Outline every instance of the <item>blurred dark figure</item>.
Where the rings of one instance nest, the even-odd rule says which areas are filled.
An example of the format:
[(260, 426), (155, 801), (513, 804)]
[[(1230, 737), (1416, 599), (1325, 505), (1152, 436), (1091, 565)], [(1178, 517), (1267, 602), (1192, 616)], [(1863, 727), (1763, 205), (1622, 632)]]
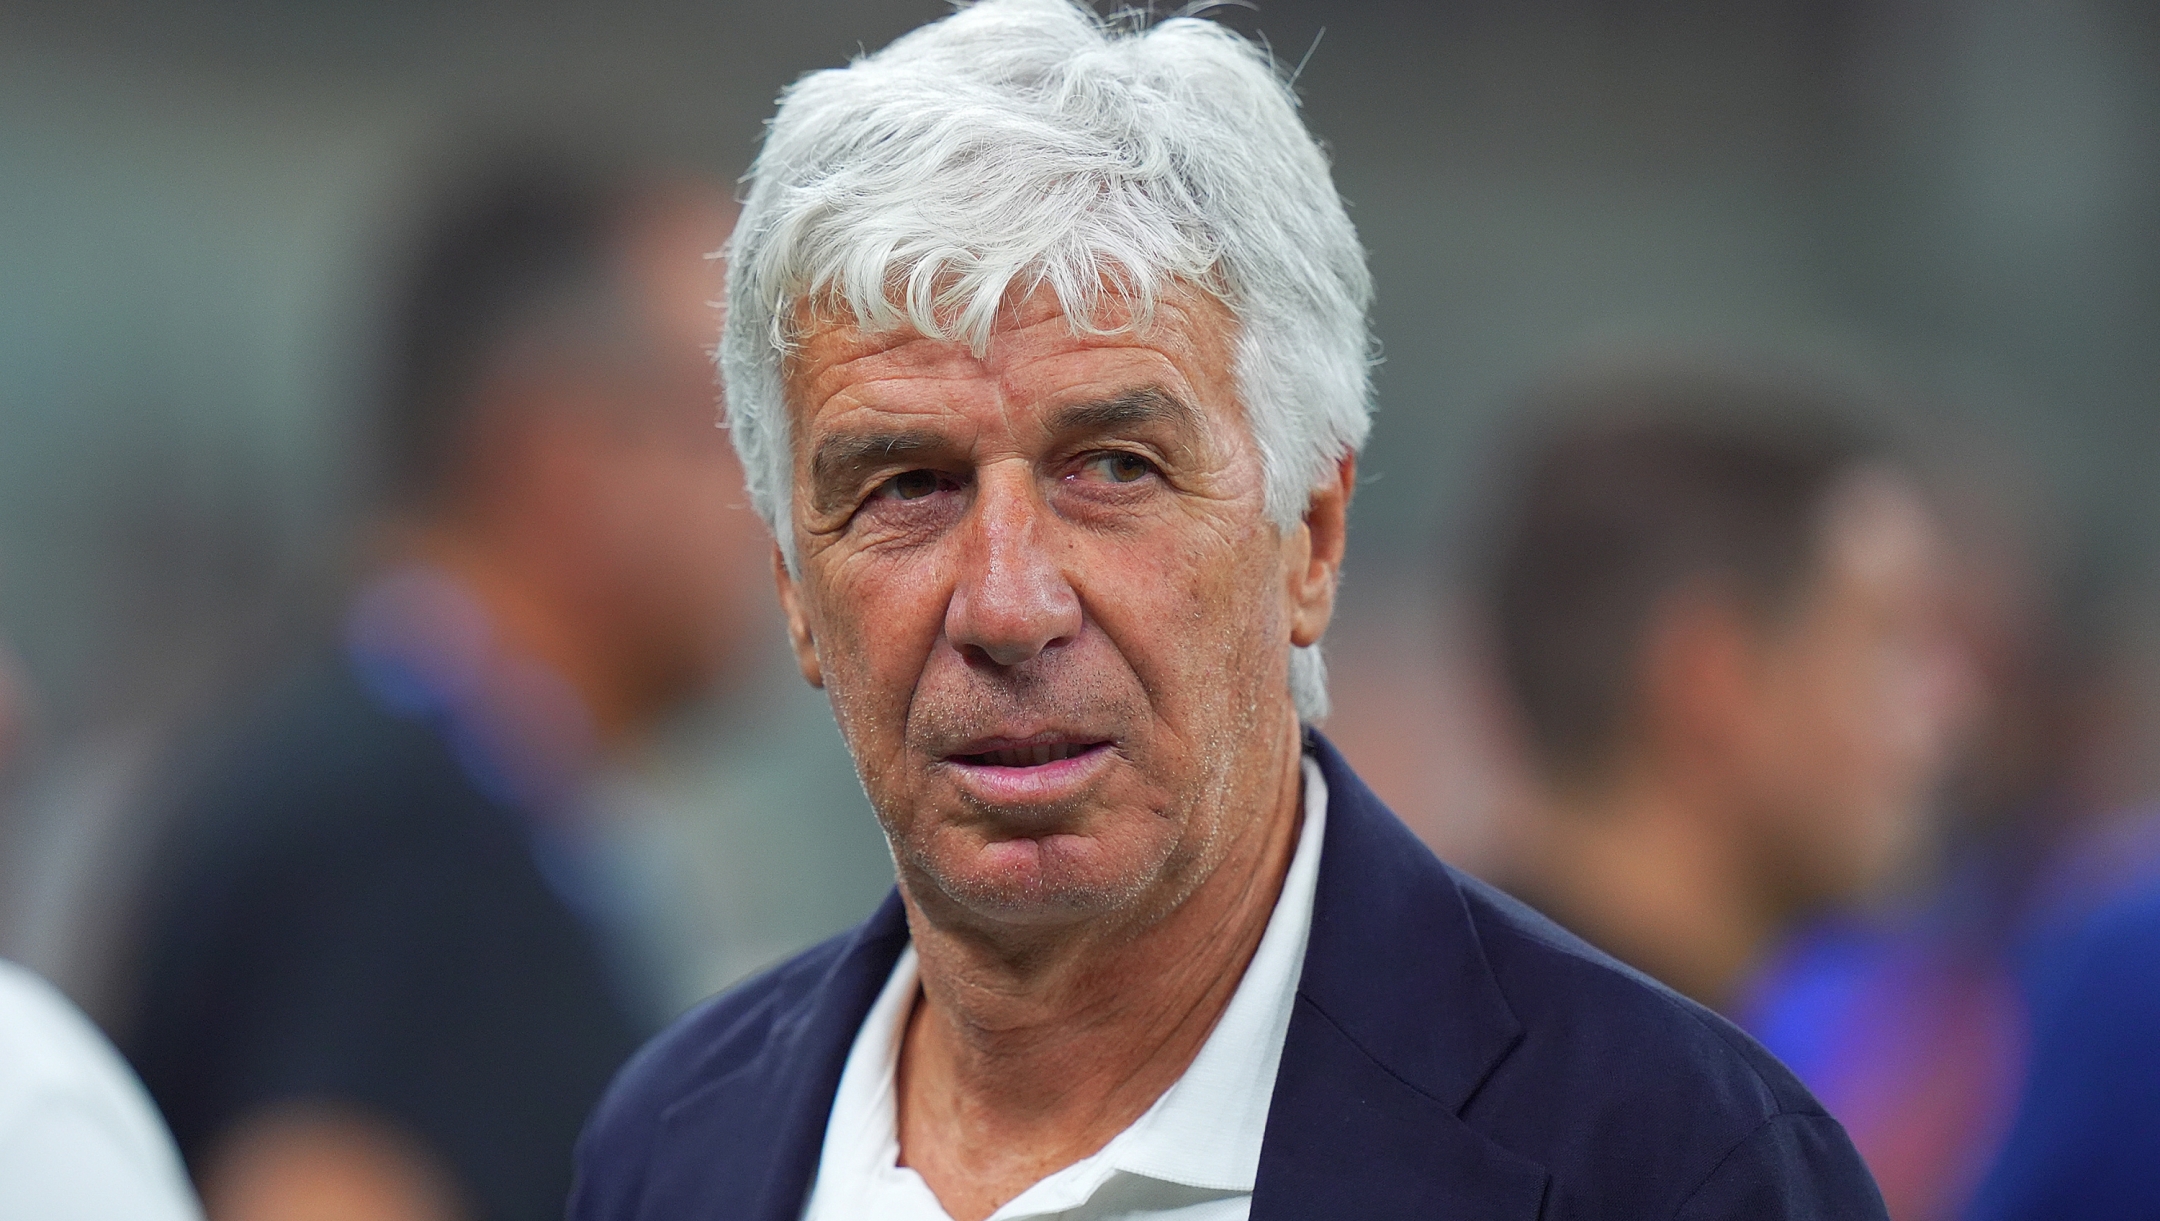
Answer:
[(2160, 1039), (2160, 817), (2152, 808), (2155, 674), (2152, 606), (2143, 600), (2114, 610), (2054, 570), (2060, 541), (2035, 537), (2034, 510), (2001, 495), (2018, 473), (1970, 453), (1934, 480), (1955, 509), (1956, 619), (1978, 662), (1981, 720), (1946, 790), (1940, 859), (1886, 910), (1828, 919), (1796, 936), (1777, 956), (1743, 1009), (1742, 1022), (1796, 1070), (1854, 1136), (1899, 1221), (2075, 1217), (2101, 1220), (2160, 1215)]
[(2051, 560), (2066, 548), (2039, 537), (2045, 509), (2014, 459), (1989, 452), (1982, 436), (1936, 427), (1924, 476), (1947, 525), (1950, 620), (1972, 663), (1973, 717), (1940, 794), (1935, 843), (1892, 900), (1869, 910), (1830, 913), (1790, 936), (1751, 985), (1737, 1018), (1809, 1084), (1861, 1148), (1897, 1221), (1945, 1221), (1960, 1214), (2007, 1126), (2024, 1063), (2024, 1016), (2014, 948), (2030, 934), (2033, 903), (2059, 847), (2097, 795), (2081, 793), (2075, 758), (2095, 745), (2096, 719), (2080, 693), (2096, 633), (2069, 629)]
[(2150, 883), (2068, 926), (2043, 932), (2028, 949), (2025, 973), (2032, 1025), (2023, 1092), (2009, 1134), (1968, 1213), (1972, 1221), (2044, 1221), (2073, 1217), (2083, 1221), (2141, 1221), (2160, 1215), (2160, 885), (2160, 883)]
[(1729, 1011), (1770, 944), (1798, 919), (1875, 887), (1904, 859), (1923, 831), (1925, 800), (1937, 777), (1957, 682), (1941, 633), (1935, 525), (1915, 482), (1838, 422), (1848, 411), (1836, 395), (1801, 380), (1673, 368), (1590, 378), (1551, 390), (1532, 406), (1556, 425), (1533, 450), (1505, 518), (1487, 592), (1492, 632), (1545, 795), (1530, 846), (1503, 881), (1587, 939), (1704, 1003)]
[(574, 1135), (608, 1077), (653, 1025), (589, 851), (594, 830), (581, 789), (594, 763), (715, 680), (770, 595), (729, 576), (761, 567), (769, 543), (745, 508), (705, 356), (717, 287), (701, 257), (725, 240), (725, 200), (696, 191), (631, 190), (562, 170), (526, 164), (468, 193), (421, 247), (392, 328), (384, 429), (393, 495), (377, 570), (352, 600), (341, 646), (286, 692), (191, 790), (151, 876), (140, 927), (140, 982), (123, 1043), (169, 1120), (215, 1221), (311, 1217), (535, 1221), (562, 1216)]
[[(2126, 629), (2091, 659), (2072, 723), (2078, 731), (2014, 833), (1993, 839), (1994, 858), (2038, 857), (2046, 867), (2003, 873), (2031, 884), (2011, 891), (2022, 919), (2005, 943), (2019, 982), (2027, 1025), (2021, 1081), (2004, 1140), (1965, 1215), (1972, 1221), (2038, 1221), (2067, 1216), (2086, 1221), (2128, 1221), (2160, 1216), (2160, 1018), (2160, 781), (2150, 770), (2160, 727), (2152, 715), (2156, 688), (2154, 608), (2149, 597), (2135, 601)], [(2031, 852), (2034, 841), (2054, 852)]]

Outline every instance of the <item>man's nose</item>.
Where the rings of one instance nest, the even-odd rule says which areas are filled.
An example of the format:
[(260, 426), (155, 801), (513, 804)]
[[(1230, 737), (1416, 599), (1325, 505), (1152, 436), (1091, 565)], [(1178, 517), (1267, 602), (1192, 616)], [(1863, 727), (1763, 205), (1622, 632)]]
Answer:
[(1001, 667), (1016, 666), (1077, 637), (1083, 624), (1080, 602), (1052, 550), (1054, 525), (1028, 478), (1006, 476), (979, 480), (978, 492), (963, 539), (963, 558), (946, 616), (946, 636), (954, 647), (972, 660), (981, 658)]

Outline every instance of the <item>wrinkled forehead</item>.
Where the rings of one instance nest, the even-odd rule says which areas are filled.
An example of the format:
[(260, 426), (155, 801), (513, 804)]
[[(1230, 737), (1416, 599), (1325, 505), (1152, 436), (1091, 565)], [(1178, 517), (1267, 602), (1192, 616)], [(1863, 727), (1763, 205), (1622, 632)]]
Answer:
[(978, 346), (954, 335), (927, 334), (907, 322), (877, 326), (831, 298), (798, 304), (783, 367), (788, 413), (799, 424), (842, 387), (897, 382), (994, 382), (1019, 392), (1010, 397), (1015, 409), (1033, 405), (1041, 394), (1069, 382), (1100, 382), (1088, 388), (1107, 397), (1150, 386), (1200, 406), (1235, 409), (1234, 366), (1235, 316), (1217, 296), (1202, 289), (1180, 285), (1142, 309), (1108, 298), (1093, 313), (1077, 314), (1046, 289), (1011, 295), (985, 342)]

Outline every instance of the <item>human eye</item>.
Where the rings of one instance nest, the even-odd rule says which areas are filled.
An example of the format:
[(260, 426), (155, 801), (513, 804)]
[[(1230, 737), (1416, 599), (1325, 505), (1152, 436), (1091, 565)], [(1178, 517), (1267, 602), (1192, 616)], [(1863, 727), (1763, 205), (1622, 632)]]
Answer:
[(1155, 464), (1138, 454), (1127, 451), (1105, 451), (1088, 456), (1081, 464), (1079, 472), (1090, 478), (1112, 484), (1133, 484), (1159, 472)]
[(958, 490), (958, 481), (946, 473), (930, 469), (914, 469), (892, 476), (877, 487), (872, 494), (875, 499), (902, 501), (920, 500), (942, 491)]

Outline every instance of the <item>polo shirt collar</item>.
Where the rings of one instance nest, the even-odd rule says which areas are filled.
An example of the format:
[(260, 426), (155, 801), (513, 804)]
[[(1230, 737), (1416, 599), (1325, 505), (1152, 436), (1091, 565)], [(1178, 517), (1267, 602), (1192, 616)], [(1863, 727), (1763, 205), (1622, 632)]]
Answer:
[(1239, 986), (1195, 1059), (1149, 1111), (1110, 1144), (1100, 1156), (1115, 1170), (1207, 1190), (1249, 1194), (1255, 1186), (1270, 1105), (1308, 940), (1328, 804), (1327, 784), (1310, 757), (1303, 761), (1303, 818), (1293, 855), (1272, 915)]

